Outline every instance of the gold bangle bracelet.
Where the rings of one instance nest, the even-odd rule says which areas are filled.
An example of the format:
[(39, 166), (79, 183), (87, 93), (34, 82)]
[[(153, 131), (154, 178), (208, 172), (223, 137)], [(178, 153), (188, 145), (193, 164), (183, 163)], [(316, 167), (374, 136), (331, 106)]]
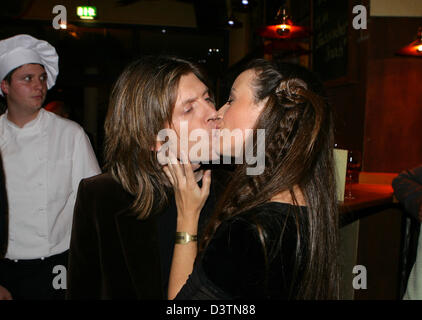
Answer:
[(178, 244), (186, 244), (192, 241), (197, 241), (197, 235), (191, 235), (186, 232), (176, 232), (175, 239), (175, 243)]

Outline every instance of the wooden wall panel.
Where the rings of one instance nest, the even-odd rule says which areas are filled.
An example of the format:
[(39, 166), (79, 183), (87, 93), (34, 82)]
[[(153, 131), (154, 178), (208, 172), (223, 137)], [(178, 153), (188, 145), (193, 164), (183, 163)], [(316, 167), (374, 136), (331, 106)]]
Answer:
[(332, 105), (334, 111), (335, 127), (335, 142), (339, 148), (351, 150), (357, 150), (362, 151), (362, 146), (364, 131), (365, 103), (365, 97), (363, 88), (361, 83), (332, 88), (327, 90), (329, 100)]
[(396, 57), (395, 54), (399, 49), (415, 40), (417, 35), (418, 27), (422, 25), (422, 18), (390, 17), (378, 18), (371, 17), (368, 23), (368, 28), (370, 34), (369, 43), (369, 49), (368, 56), (369, 60), (378, 59), (391, 58)]
[(368, 67), (367, 95), (365, 123), (364, 156), (363, 171), (398, 172), (415, 166), (422, 162), (422, 59), (410, 58), (391, 58), (387, 59), (373, 60)]
[(327, 84), (327, 93), (334, 110), (335, 118), (335, 141), (339, 147), (345, 149), (363, 151), (363, 146), (364, 134), (366, 89), (367, 75), (368, 53), (370, 39), (368, 30), (356, 30), (351, 27), (353, 15), (352, 12), (352, 6), (359, 4), (369, 7), (369, 0), (349, 0), (350, 14), (350, 24), (348, 34), (348, 42), (349, 46), (348, 57), (349, 70), (346, 81), (337, 85), (331, 85)]

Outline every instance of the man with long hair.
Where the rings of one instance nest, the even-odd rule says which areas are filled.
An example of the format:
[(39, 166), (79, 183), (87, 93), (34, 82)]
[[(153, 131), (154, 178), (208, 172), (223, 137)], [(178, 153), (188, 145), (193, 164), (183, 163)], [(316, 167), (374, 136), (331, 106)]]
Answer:
[[(106, 173), (84, 180), (80, 184), (75, 209), (68, 269), (68, 299), (92, 298), (97, 299), (166, 299), (167, 289), (175, 239), (177, 220), (177, 210), (170, 184), (162, 169), (157, 155), (167, 141), (157, 141), (160, 131), (166, 129), (173, 130), (178, 144), (186, 145), (180, 151), (186, 154), (197, 144), (184, 139), (184, 127), (188, 135), (198, 128), (211, 137), (217, 115), (211, 93), (204, 76), (200, 69), (191, 62), (173, 57), (145, 57), (130, 64), (119, 77), (112, 90), (105, 125), (105, 149)], [(204, 184), (209, 184), (209, 175), (204, 175), (198, 162), (209, 160), (212, 152), (209, 139), (199, 141), (202, 152), (190, 160), (197, 162), (194, 166), (197, 181), (202, 180)], [(210, 189), (210, 195), (201, 213), (197, 237), (200, 238), (202, 230), (214, 205), (219, 187), (214, 182)], [(194, 242), (196, 237), (189, 237)]]

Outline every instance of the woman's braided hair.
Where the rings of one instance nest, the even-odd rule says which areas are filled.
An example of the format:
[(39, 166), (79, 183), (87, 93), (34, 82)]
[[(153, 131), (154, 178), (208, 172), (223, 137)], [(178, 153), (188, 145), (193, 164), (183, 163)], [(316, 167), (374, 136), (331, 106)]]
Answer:
[[(256, 76), (252, 84), (252, 89), (256, 103), (267, 99), (266, 104), (255, 125), (254, 129), (265, 129), (265, 171), (259, 175), (246, 175), (247, 164), (238, 166), (232, 180), (218, 205), (201, 244), (201, 250), (205, 249), (221, 222), (266, 202), (270, 201), (272, 197), (283, 191), (289, 191), (295, 204), (297, 203), (293, 187), (298, 186), (303, 193), (307, 206), (306, 212), (296, 205), (295, 213), (297, 241), (295, 268), (296, 279), (292, 279), (291, 287), (297, 287), (291, 293), (291, 298), (300, 299), (329, 299), (338, 298), (337, 239), (338, 222), (337, 217), (337, 203), (332, 150), (333, 143), (332, 113), (324, 97), (323, 86), (311, 72), (299, 66), (290, 64), (275, 64), (262, 59), (251, 61), (245, 70), (254, 70)], [(281, 234), (278, 246), (268, 246), (265, 222), (262, 221), (255, 223), (268, 261), (274, 258), (281, 247)], [(254, 136), (254, 152), (257, 150), (256, 130)]]

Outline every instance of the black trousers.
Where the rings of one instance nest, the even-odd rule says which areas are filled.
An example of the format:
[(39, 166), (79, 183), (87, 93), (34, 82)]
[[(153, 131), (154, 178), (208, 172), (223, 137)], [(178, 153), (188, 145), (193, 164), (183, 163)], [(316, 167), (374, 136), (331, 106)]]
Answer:
[(11, 293), (13, 300), (64, 300), (65, 296), (67, 266), (68, 250), (66, 252), (42, 259), (26, 260), (18, 260), (0, 259), (0, 285), (6, 288)]

